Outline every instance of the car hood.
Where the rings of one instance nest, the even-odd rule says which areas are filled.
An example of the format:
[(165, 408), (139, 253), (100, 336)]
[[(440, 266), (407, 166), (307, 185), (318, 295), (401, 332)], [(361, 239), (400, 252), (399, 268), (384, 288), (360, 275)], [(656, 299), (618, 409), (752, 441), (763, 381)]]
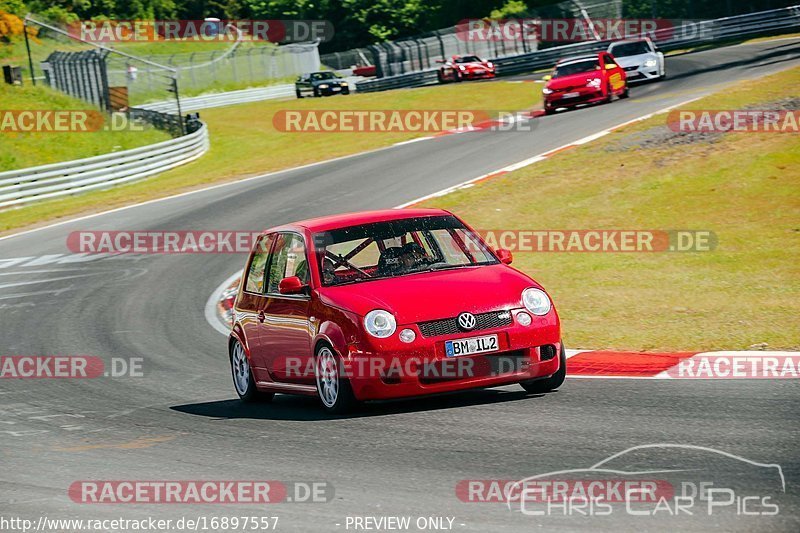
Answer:
[(651, 59), (657, 59), (656, 54), (649, 53), (640, 54), (631, 56), (619, 57), (614, 57), (619, 65), (624, 68), (634, 66), (639, 66), (643, 65), (646, 60)]
[(602, 72), (598, 70), (588, 72), (575, 74), (552, 79), (546, 83), (546, 87), (555, 90), (561, 90), (569, 88), (582, 87), (586, 86), (588, 80), (595, 78), (602, 78)]
[(399, 325), (453, 317), (464, 311), (479, 313), (493, 310), (518, 308), (522, 306), (521, 293), (527, 287), (541, 287), (526, 275), (504, 264), (498, 264), (419, 273), (385, 279), (360, 282), (346, 285), (322, 288), (319, 293), (324, 303), (348, 310), (362, 316), (375, 309), (384, 309), (394, 314)]

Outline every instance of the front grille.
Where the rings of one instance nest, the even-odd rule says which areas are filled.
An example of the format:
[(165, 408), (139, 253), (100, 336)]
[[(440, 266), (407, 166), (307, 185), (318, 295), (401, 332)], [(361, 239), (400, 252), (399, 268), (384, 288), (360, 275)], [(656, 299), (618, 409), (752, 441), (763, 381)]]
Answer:
[(638, 65), (636, 65), (634, 66), (624, 67), (624, 69), (626, 72), (633, 71), (638, 69)]
[(419, 323), (418, 325), (421, 332), (424, 337), (428, 337), (448, 335), (459, 333), (469, 333), (477, 331), (496, 328), (510, 325), (512, 322), (511, 313), (508, 311), (494, 311), (486, 313), (475, 314), (476, 322), (476, 327), (468, 332), (461, 330), (458, 326), (457, 321), (457, 317)]

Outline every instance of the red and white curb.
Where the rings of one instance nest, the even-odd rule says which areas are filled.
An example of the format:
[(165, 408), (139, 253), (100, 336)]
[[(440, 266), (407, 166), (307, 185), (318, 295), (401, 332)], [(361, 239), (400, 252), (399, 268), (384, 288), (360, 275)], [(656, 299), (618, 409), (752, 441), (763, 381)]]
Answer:
[[(635, 379), (773, 379), (800, 378), (800, 352), (770, 351), (665, 352), (645, 352), (602, 350), (567, 350), (567, 376), (572, 378)], [(233, 306), (240, 282), (241, 273), (237, 272), (227, 279), (213, 292), (206, 305), (206, 319), (214, 329), (225, 335), (229, 333), (234, 313)]]
[(794, 379), (800, 378), (800, 352), (780, 351), (720, 351), (698, 352), (645, 352), (602, 350), (567, 350), (568, 363), (567, 372), (569, 377), (582, 378), (653, 379)]

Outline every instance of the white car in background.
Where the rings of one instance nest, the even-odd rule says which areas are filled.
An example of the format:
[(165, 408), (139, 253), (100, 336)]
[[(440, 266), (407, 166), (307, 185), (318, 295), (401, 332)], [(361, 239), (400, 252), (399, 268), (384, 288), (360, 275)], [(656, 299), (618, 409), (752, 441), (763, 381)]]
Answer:
[(664, 54), (652, 42), (648, 37), (643, 39), (618, 41), (610, 45), (608, 51), (625, 71), (629, 82), (637, 81), (661, 79), (666, 76)]

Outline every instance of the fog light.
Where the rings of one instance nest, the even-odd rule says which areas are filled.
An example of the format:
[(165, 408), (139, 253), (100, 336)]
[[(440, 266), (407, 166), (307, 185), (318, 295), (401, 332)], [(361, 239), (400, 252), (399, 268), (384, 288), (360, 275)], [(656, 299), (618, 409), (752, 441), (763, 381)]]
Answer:
[(528, 313), (524, 312), (521, 312), (517, 314), (516, 318), (518, 323), (523, 326), (528, 326), (532, 323), (532, 318)]
[(414, 341), (416, 337), (416, 335), (414, 331), (410, 329), (405, 329), (400, 332), (399, 337), (401, 341), (406, 343), (410, 343)]

